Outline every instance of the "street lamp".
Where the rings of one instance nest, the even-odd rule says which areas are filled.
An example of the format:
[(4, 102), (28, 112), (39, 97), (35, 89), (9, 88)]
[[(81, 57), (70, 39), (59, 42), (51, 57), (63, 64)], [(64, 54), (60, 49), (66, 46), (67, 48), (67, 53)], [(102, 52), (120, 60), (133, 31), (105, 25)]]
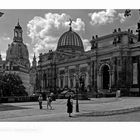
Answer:
[[(79, 75), (74, 76), (77, 78), (76, 79), (76, 112), (79, 112), (79, 107), (78, 98), (79, 86)], [(77, 76), (78, 77), (76, 77), (76, 76)]]
[(79, 86), (77, 81), (76, 84), (76, 112), (79, 112), (79, 107), (78, 98)]

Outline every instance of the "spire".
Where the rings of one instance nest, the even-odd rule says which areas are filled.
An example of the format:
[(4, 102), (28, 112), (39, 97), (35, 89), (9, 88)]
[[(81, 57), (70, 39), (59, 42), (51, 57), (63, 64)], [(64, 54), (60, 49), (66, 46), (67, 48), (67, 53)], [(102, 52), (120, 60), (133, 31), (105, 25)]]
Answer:
[(34, 52), (34, 56), (33, 59), (36, 60), (36, 57)]
[(34, 52), (33, 62), (32, 60), (32, 66), (35, 67), (36, 67), (37, 62), (36, 61), (36, 57)]
[(69, 19), (70, 23), (69, 22), (70, 28), (69, 30), (72, 31), (72, 26), (71, 28), (72, 23), (72, 19)]
[(19, 21), (19, 17), (18, 20), (17, 26), (20, 26)]
[(17, 25), (19, 26), (19, 19), (18, 17), (18, 21)]
[(18, 20), (16, 27), (15, 25), (15, 28), (22, 29), (19, 22), (19, 17)]
[(1, 52), (0, 53), (0, 61), (2, 61)]

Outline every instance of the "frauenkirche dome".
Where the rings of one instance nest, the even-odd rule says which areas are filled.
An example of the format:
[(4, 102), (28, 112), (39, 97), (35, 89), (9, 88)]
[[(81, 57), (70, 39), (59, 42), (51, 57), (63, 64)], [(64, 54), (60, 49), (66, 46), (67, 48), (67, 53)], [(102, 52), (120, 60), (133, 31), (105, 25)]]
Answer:
[(10, 44), (9, 44), (7, 52), (6, 60), (8, 61), (17, 62), (17, 61), (21, 63), (23, 63), (21, 64), (27, 67), (29, 67), (30, 63), (29, 65), (29, 55), (27, 47), (23, 42), (22, 34), (23, 30), (22, 32), (22, 28), (19, 23), (18, 21), (18, 23), (15, 27), (14, 31), (14, 35), (13, 42)]

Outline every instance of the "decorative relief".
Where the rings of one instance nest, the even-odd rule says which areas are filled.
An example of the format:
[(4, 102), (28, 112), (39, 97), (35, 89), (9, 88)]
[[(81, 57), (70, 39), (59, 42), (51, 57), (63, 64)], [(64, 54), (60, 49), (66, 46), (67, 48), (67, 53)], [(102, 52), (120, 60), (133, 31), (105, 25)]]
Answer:
[(69, 74), (73, 74), (77, 71), (75, 69), (69, 69)]
[(112, 72), (113, 67), (113, 63), (111, 61), (107, 61), (103, 62), (101, 60), (97, 67), (97, 71), (100, 76), (101, 74), (103, 65), (104, 66), (105, 65), (109, 66), (110, 72)]
[(87, 72), (87, 67), (81, 67), (80, 70), (81, 73)]

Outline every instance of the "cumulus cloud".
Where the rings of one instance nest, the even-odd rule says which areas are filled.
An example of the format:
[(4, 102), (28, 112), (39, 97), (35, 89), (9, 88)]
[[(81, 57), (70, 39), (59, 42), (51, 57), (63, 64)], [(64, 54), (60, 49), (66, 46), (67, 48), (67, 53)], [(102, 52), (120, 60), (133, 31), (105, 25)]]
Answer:
[(91, 45), (89, 40), (87, 39), (82, 39), (84, 47), (84, 50), (87, 51), (91, 50)]
[(120, 18), (120, 22), (122, 23), (126, 21), (127, 18), (124, 16), (124, 13), (118, 13), (118, 17)]
[(104, 25), (105, 24), (115, 22), (113, 21), (118, 20), (122, 23), (126, 21), (129, 17), (125, 18), (127, 17), (124, 17), (124, 13), (118, 13), (117, 10), (111, 9), (106, 9), (108, 10), (104, 10), (97, 12), (90, 13), (88, 14), (91, 19), (90, 23), (91, 25), (95, 25), (99, 24), (102, 25), (100, 24)]
[[(85, 30), (85, 23), (79, 18), (77, 18), (75, 22), (74, 20), (72, 23), (72, 26), (73, 30), (78, 31), (84, 30), (83, 31)], [(67, 21), (66, 23), (65, 21), (65, 26), (67, 26), (68, 28), (69, 24), (69, 21)]]
[(91, 23), (93, 25), (97, 24), (101, 24), (112, 23), (114, 20), (116, 12), (116, 10), (112, 9), (106, 9), (108, 10), (98, 11), (100, 12), (89, 13), (89, 15), (91, 18), (90, 24)]
[[(68, 29), (69, 25), (69, 22), (70, 16), (64, 13), (60, 14), (54, 13), (48, 13), (43, 17), (35, 17), (31, 20), (28, 22), (27, 27), (27, 32), (28, 36), (32, 39), (32, 45), (35, 47), (33, 48), (37, 55), (38, 54), (42, 52), (48, 52), (50, 49), (55, 50), (57, 46), (57, 42), (59, 38), (62, 34), (64, 32)], [(84, 30), (85, 26), (84, 22), (79, 18), (76, 19), (76, 20), (72, 22), (72, 26), (73, 30), (77, 31), (81, 31)]]

